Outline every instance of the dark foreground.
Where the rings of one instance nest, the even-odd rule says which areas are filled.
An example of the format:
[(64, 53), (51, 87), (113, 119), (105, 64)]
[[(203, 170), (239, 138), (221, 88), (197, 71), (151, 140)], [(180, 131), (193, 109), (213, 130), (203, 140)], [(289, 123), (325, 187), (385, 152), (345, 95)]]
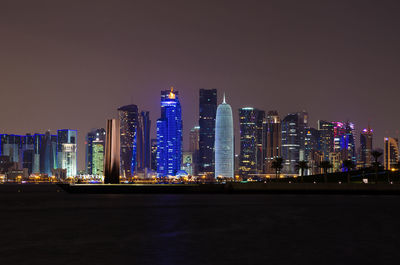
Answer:
[(319, 194), (323, 195), (330, 194), (345, 194), (368, 195), (400, 195), (400, 184), (378, 183), (379, 184), (341, 183), (320, 183), (316, 184), (310, 183), (274, 183), (252, 182), (247, 183), (229, 182), (224, 184), (132, 184), (58, 184), (59, 187), (69, 193), (80, 194), (141, 194), (139, 193), (148, 194), (150, 193), (155, 194)]
[(73, 195), (63, 192), (56, 186), (42, 186), (0, 185), (0, 264), (201, 264), (387, 264), (399, 264), (400, 256), (398, 249), (400, 245), (400, 196), (330, 195), (261, 195), (210, 194), (188, 195), (159, 194), (115, 195), (78, 194)]

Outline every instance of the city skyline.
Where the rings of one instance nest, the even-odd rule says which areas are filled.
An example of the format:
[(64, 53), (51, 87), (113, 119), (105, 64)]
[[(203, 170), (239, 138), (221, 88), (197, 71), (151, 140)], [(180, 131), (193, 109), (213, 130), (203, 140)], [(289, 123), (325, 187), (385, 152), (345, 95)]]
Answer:
[[(179, 90), (183, 113), (184, 149), (188, 149), (188, 133), (198, 122), (198, 88), (216, 88), (220, 91), (218, 103), (223, 92), (229, 94), (234, 117), (235, 135), (238, 135), (237, 110), (242, 107), (252, 107), (263, 110), (278, 110), (282, 118), (288, 113), (306, 110), (310, 113), (309, 123), (315, 126), (318, 119), (333, 121), (353, 121), (356, 125), (357, 134), (370, 123), (375, 130), (374, 145), (383, 148), (383, 137), (398, 137), (400, 118), (392, 114), (397, 113), (397, 100), (400, 96), (398, 74), (400, 55), (398, 49), (400, 38), (395, 34), (399, 21), (394, 2), (384, 1), (378, 6), (372, 3), (337, 2), (333, 4), (287, 2), (255, 3), (245, 6), (229, 2), (213, 3), (212, 8), (206, 3), (157, 3), (157, 10), (152, 5), (144, 3), (138, 6), (132, 3), (109, 4), (98, 0), (95, 11), (90, 4), (70, 1), (66, 4), (38, 2), (34, 5), (28, 1), (23, 5), (10, 2), (0, 10), (2, 39), (0, 87), (7, 91), (7, 98), (0, 107), (1, 133), (20, 134), (50, 131), (54, 133), (60, 128), (78, 129), (78, 168), (84, 170), (85, 160), (84, 147), (85, 135), (93, 128), (104, 128), (106, 119), (116, 117), (116, 108), (133, 103), (150, 112), (150, 119), (155, 121), (159, 116), (158, 92), (172, 85)], [(177, 16), (170, 16), (171, 7)]]

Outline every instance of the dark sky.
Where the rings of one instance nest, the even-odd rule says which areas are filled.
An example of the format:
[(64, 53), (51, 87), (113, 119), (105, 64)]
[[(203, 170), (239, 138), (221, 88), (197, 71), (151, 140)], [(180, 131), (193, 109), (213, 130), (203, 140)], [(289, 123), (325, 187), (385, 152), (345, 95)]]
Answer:
[(399, 1), (305, 1), (292, 0), (288, 1), (165, 1), (90, 1), (76, 0), (60, 1), (2, 0), (0, 4), (0, 86), (1, 90), (0, 121), (1, 132), (10, 133), (43, 132), (48, 129), (70, 128), (79, 130), (79, 168), (84, 169), (84, 136), (91, 128), (104, 127), (107, 118), (116, 117), (116, 109), (121, 105), (134, 103), (144, 110), (150, 110), (153, 126), (159, 115), (159, 93), (173, 84), (180, 93), (184, 123), (184, 142), (187, 147), (189, 129), (198, 123), (198, 88), (218, 88), (220, 99), (224, 90), (234, 110), (234, 123), (238, 123), (237, 111), (238, 107), (251, 106), (266, 110), (277, 109), (281, 116), (303, 109), (310, 113), (311, 125), (316, 126), (317, 119), (354, 121), (358, 130), (366, 127), (369, 120), (375, 131), (375, 144), (381, 146), (385, 135), (397, 136), (400, 123), (399, 107), (400, 93), (400, 7)]

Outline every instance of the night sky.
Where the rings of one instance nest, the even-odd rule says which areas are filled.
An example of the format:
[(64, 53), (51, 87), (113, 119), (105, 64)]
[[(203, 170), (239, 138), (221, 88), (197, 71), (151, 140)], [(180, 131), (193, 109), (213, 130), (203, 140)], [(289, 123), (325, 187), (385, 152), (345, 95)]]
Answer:
[(184, 123), (184, 143), (187, 148), (189, 129), (198, 123), (198, 88), (218, 88), (220, 100), (224, 90), (227, 95), (227, 101), (233, 106), (235, 127), (238, 123), (237, 108), (251, 106), (266, 110), (277, 109), (281, 117), (290, 112), (305, 110), (309, 111), (311, 124), (316, 127), (318, 119), (347, 121), (354, 121), (358, 130), (367, 126), (369, 121), (375, 133), (374, 145), (383, 147), (383, 136), (397, 136), (400, 125), (399, 105), (400, 97), (400, 4), (396, 1), (297, 1), (139, 1), (91, 1), (75, 0), (61, 1), (1, 0), (0, 5), (0, 86), (1, 90), (0, 121), (0, 132), (22, 134), (67, 128), (78, 129), (79, 169), (84, 169), (84, 137), (91, 128), (105, 127), (106, 119), (116, 117), (118, 107), (127, 104), (137, 104), (141, 110), (150, 110), (153, 136), (155, 132), (155, 122), (160, 114), (160, 89), (167, 89), (172, 85), (179, 91)]

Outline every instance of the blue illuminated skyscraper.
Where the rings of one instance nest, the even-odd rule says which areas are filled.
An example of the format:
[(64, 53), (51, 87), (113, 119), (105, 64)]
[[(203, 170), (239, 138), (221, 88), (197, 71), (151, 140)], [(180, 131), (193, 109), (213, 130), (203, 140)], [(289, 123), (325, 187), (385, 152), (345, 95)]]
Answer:
[(157, 120), (157, 172), (159, 176), (174, 176), (180, 169), (181, 165), (182, 143), (182, 130), (181, 107), (178, 97), (178, 93), (173, 91), (172, 87), (170, 91), (161, 91), (161, 118)]

